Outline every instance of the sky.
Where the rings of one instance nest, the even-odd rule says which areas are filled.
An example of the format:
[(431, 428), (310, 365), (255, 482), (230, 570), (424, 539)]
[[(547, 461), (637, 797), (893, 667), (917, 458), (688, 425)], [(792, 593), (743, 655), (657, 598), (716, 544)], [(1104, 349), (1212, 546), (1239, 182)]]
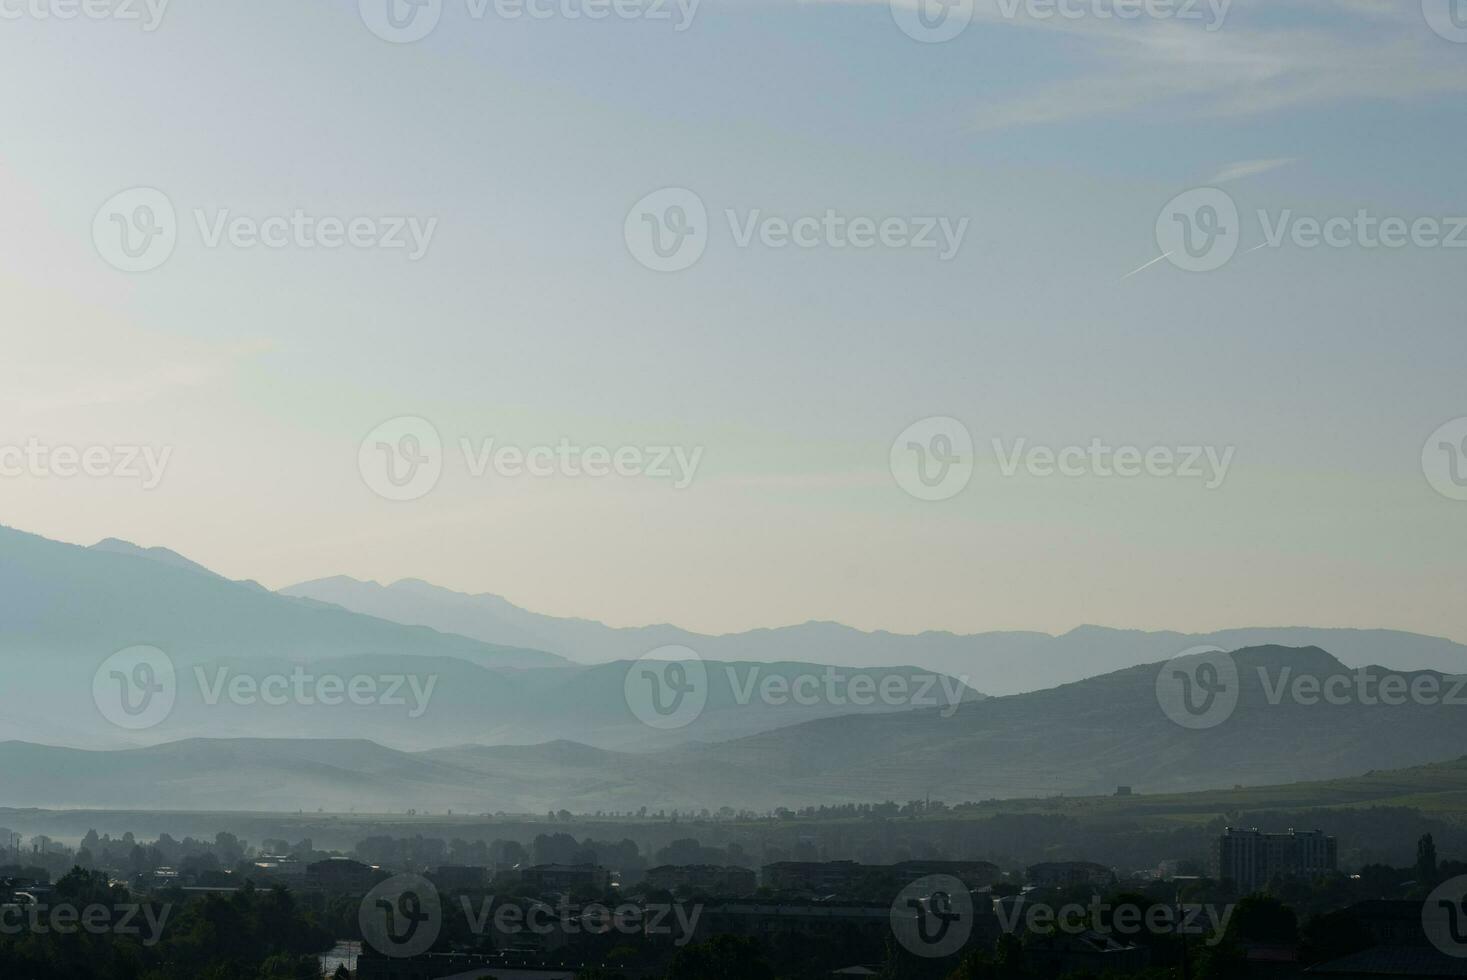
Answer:
[[(918, 1), (628, 0), (599, 20), (591, 0), (536, 0), (539, 16), (512, 16), (515, 1), (431, 0), (420, 10), (389, 0), (216, 4), (97, 0), (71, 20), (68, 0), (0, 0), (0, 333), (0, 523), (83, 545), (110, 536), (173, 548), (225, 574), (277, 587), (327, 575), (423, 579), (550, 613), (723, 632), (819, 619), (897, 631), (1067, 630), (1082, 623), (1193, 631), (1267, 625), (1391, 627), (1467, 640), (1461, 556), (1467, 551), (1466, 253), (1424, 232), (1399, 247), (1370, 247), (1370, 221), (1437, 222), (1445, 240), (1467, 212), (1467, 12), (1444, 0), (1247, 0), (1118, 14), (1114, 0), (986, 0), (916, 9)], [(493, 458), (505, 445), (535, 455), (554, 472), (537, 477)], [(1312, 246), (1308, 222), (1334, 219), (1337, 245)], [(330, 222), (358, 227), (358, 243), (331, 247)], [(92, 473), (69, 473), (61, 448), (90, 456)], [(586, 476), (622, 449), (623, 473)], [(1156, 465), (1116, 475), (1154, 449)]]

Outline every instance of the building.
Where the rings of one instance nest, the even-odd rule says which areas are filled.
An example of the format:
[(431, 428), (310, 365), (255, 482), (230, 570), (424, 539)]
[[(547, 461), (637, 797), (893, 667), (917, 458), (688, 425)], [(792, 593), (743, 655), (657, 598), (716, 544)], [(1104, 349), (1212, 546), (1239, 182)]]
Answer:
[(1092, 862), (1072, 861), (1040, 863), (1029, 867), (1027, 873), (1029, 883), (1039, 887), (1065, 887), (1077, 885), (1092, 885), (1098, 887), (1108, 887), (1116, 881), (1116, 875), (1112, 869)]
[(426, 980), (440, 978), (475, 978), (491, 976), (499, 980), (575, 980), (577, 969), (536, 966), (533, 961), (523, 962), (508, 956), (459, 952), (438, 952), (403, 958), (384, 955), (365, 944), (356, 960), (354, 976), (361, 980)]
[(1001, 875), (999, 867), (989, 862), (972, 861), (910, 860), (887, 866), (869, 866), (873, 872), (890, 874), (902, 886), (925, 877), (945, 874), (962, 882), (971, 890), (978, 890), (993, 884)]
[(701, 942), (720, 934), (758, 938), (765, 941), (780, 934), (809, 939), (828, 939), (838, 937), (848, 930), (867, 931), (890, 931), (890, 903), (859, 904), (849, 903), (795, 902), (781, 903), (735, 902), (705, 908), (695, 928), (694, 941)]
[(932, 875), (947, 875), (962, 881), (971, 890), (980, 889), (998, 880), (1000, 872), (997, 866), (987, 862), (966, 861), (913, 860), (889, 865), (862, 864), (854, 861), (807, 862), (779, 862), (763, 867), (763, 885), (777, 892), (791, 892), (809, 895), (847, 895), (864, 882), (895, 882), (899, 887)]
[(793, 892), (809, 894), (838, 894), (850, 891), (869, 873), (869, 868), (854, 861), (845, 860), (824, 862), (778, 862), (764, 866), (762, 870), (762, 885), (778, 892)]
[(643, 882), (651, 888), (671, 892), (688, 891), (710, 895), (730, 897), (745, 897), (753, 894), (757, 886), (756, 874), (752, 869), (711, 865), (665, 865), (646, 870)]
[(611, 872), (606, 868), (591, 864), (566, 865), (556, 864), (530, 866), (520, 871), (520, 878), (523, 883), (544, 893), (567, 892), (576, 889), (590, 889), (599, 892), (609, 891), (611, 883)]
[(489, 884), (490, 872), (487, 867), (479, 866), (444, 865), (439, 867), (428, 876), (437, 888), (444, 891), (466, 891), (484, 888)]
[[(702, 942), (721, 934), (756, 938), (765, 943), (777, 935), (829, 942), (851, 934), (888, 935), (897, 927), (890, 902), (833, 902), (811, 901), (763, 902), (727, 902), (705, 907), (695, 926), (693, 942)], [(1002, 932), (1002, 922), (994, 912), (991, 903), (978, 902), (974, 905), (972, 922), (963, 924), (967, 931), (966, 942), (991, 947)], [(915, 923), (916, 911), (905, 915)]]
[(1336, 870), (1337, 840), (1318, 831), (1296, 831), (1292, 829), (1285, 833), (1264, 833), (1255, 828), (1244, 830), (1229, 827), (1219, 839), (1215, 859), (1217, 876), (1221, 879), (1232, 879), (1241, 892), (1252, 892), (1262, 888), (1275, 877), (1310, 877)]
[(379, 868), (347, 858), (335, 857), (312, 863), (306, 867), (305, 884), (307, 888), (338, 894), (358, 895), (367, 893), (384, 876)]
[(293, 857), (280, 855), (263, 855), (253, 862), (254, 873), (280, 884), (289, 885), (298, 885), (305, 881), (307, 874), (307, 865)]
[(1146, 948), (1132, 943), (1121, 943), (1113, 937), (1090, 931), (1075, 935), (1031, 935), (1026, 938), (1023, 956), (1030, 970), (1043, 977), (1058, 977), (1075, 972), (1098, 976), (1113, 971), (1119, 975), (1127, 975), (1146, 969), (1150, 964), (1150, 953)]
[(1306, 975), (1348, 980), (1389, 976), (1406, 977), (1467, 977), (1467, 958), (1449, 955), (1433, 944), (1426, 931), (1421, 902), (1404, 900), (1366, 900), (1349, 907), (1343, 913), (1356, 923), (1361, 940), (1373, 944), (1368, 948), (1309, 968)]

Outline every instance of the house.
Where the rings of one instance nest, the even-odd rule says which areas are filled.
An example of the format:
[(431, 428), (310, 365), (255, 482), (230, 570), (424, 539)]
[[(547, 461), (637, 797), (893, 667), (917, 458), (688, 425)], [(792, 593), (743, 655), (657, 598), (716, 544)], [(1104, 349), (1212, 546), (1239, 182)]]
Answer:
[(576, 889), (590, 889), (599, 892), (609, 891), (611, 884), (611, 872), (602, 866), (590, 864), (565, 865), (559, 864), (544, 864), (521, 869), (520, 878), (523, 883), (543, 893), (566, 892)]
[(380, 868), (347, 858), (335, 857), (312, 863), (306, 867), (305, 886), (310, 889), (336, 894), (354, 895), (367, 893), (384, 876)]
[(1114, 938), (1097, 932), (1087, 931), (1077, 934), (1030, 935), (1025, 939), (1024, 958), (1030, 970), (1040, 977), (1059, 977), (1073, 972), (1099, 976), (1114, 971), (1118, 974), (1129, 974), (1146, 969), (1150, 963), (1150, 953), (1145, 947), (1119, 942)]
[(745, 897), (753, 894), (757, 886), (755, 871), (746, 868), (709, 865), (664, 865), (646, 870), (643, 881), (651, 888), (670, 892), (687, 891), (726, 897)]

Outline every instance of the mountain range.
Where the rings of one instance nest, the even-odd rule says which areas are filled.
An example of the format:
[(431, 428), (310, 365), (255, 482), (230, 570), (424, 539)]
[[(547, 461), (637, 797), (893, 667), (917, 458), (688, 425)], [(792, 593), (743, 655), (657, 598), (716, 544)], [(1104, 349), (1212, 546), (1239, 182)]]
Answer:
[[(685, 741), (727, 739), (842, 712), (905, 710), (902, 704), (771, 703), (747, 693), (748, 684), (821, 672), (821, 664), (707, 662), (707, 705), (696, 719), (681, 728), (658, 729), (641, 723), (626, 701), (627, 664), (578, 665), (550, 652), (471, 638), (420, 625), (404, 625), (308, 598), (273, 593), (254, 582), (233, 582), (165, 548), (143, 548), (111, 538), (87, 549), (0, 527), (0, 660), (6, 668), (0, 688), (0, 737), (95, 749), (169, 741), (192, 737), (240, 737), (262, 733), (297, 738), (366, 738), (407, 750), (462, 744), (524, 744), (572, 737), (608, 747), (649, 750)], [(167, 717), (147, 729), (125, 730), (108, 721), (93, 702), (93, 673), (114, 652), (139, 645), (155, 647), (170, 659), (177, 676), (176, 702)], [(303, 702), (294, 697), (273, 706), (257, 695), (235, 699), (229, 685), (292, 677), (298, 670), (312, 680), (366, 678), (392, 694), (366, 704)], [(927, 673), (915, 666), (870, 667), (872, 683)]]
[(815, 622), (722, 635), (701, 634), (670, 625), (612, 627), (589, 619), (553, 617), (525, 610), (497, 595), (461, 593), (410, 578), (387, 585), (340, 576), (285, 587), (282, 594), (313, 599), (399, 623), (423, 625), (493, 643), (542, 649), (584, 664), (631, 659), (665, 646), (683, 646), (710, 660), (754, 662), (795, 661), (863, 668), (895, 664), (917, 665), (948, 676), (965, 678), (969, 686), (994, 696), (1040, 690), (1144, 663), (1165, 660), (1194, 646), (1211, 645), (1227, 650), (1271, 644), (1325, 648), (1352, 668), (1382, 661), (1408, 670), (1467, 671), (1467, 647), (1449, 640), (1400, 631), (1304, 628), (1238, 628), (1207, 633), (1151, 632), (1082, 626), (1060, 636), (1037, 632), (991, 632), (964, 634), (935, 631), (913, 634), (862, 631), (838, 623)]
[[(408, 753), (359, 739), (195, 739), (138, 749), (98, 752), (11, 742), (0, 745), (0, 806), (373, 811), (539, 812), (721, 807), (752, 808), (924, 798), (957, 801), (1094, 795), (1128, 786), (1143, 795), (1328, 779), (1437, 762), (1467, 754), (1459, 703), (1315, 703), (1272, 697), (1281, 677), (1350, 677), (1350, 670), (1323, 650), (1262, 647), (1235, 652), (1241, 687), (1237, 708), (1216, 727), (1187, 731), (1165, 716), (1155, 694), (1160, 664), (1139, 666), (1048, 691), (968, 702), (951, 714), (935, 709), (824, 718), (717, 743), (689, 743), (650, 753), (619, 752), (563, 741), (521, 746), (468, 745)], [(1438, 675), (1402, 674), (1408, 686), (1419, 677), (1434, 676), (1444, 692), (1453, 686)]]
[[(386, 586), (336, 579), (273, 593), (256, 583), (231, 581), (174, 552), (109, 539), (87, 549), (0, 527), (0, 739), (0, 805), (269, 808), (518, 810), (754, 807), (932, 797), (954, 800), (1092, 794), (1129, 784), (1144, 792), (1174, 792), (1334, 777), (1438, 761), (1467, 753), (1457, 704), (1311, 704), (1277, 696), (1271, 677), (1343, 677), (1353, 668), (1385, 663), (1408, 679), (1462, 671), (1464, 649), (1448, 641), (1389, 631), (1243, 630), (1191, 635), (1081, 628), (1058, 637), (1037, 633), (868, 633), (824, 622), (712, 638), (669, 626), (625, 629), (528, 613), (497, 597), (463, 596), (418, 581)], [(1227, 720), (1208, 730), (1185, 729), (1166, 717), (1156, 694), (1159, 665), (1187, 647), (1209, 642), (1236, 651), (1241, 701)], [(141, 730), (119, 728), (101, 707), (93, 687), (109, 654), (141, 643), (165, 651), (177, 673), (177, 696), (165, 718)], [(666, 644), (692, 648), (707, 676), (701, 712), (670, 726), (638, 709), (631, 660)], [(269, 679), (300, 676), (365, 679), (397, 694), (360, 703), (234, 696)], [(834, 698), (818, 682), (833, 677), (936, 694), (938, 701)], [(807, 679), (814, 697), (789, 697)], [(1283, 641), (1249, 645), (1252, 636), (1283, 636)]]

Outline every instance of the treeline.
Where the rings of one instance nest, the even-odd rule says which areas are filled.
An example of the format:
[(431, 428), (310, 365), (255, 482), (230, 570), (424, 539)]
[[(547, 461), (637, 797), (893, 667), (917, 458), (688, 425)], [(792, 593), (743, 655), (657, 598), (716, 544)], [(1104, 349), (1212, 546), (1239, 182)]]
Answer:
[[(22, 927), (0, 932), (0, 976), (42, 980), (320, 980), (319, 954), (332, 946), (332, 933), (321, 927), (314, 915), (286, 891), (245, 888), (230, 895), (183, 899), (180, 895), (137, 898), (119, 886), (109, 885), (107, 874), (76, 868), (59, 879), (47, 900), (43, 916), (18, 919)], [(106, 910), (92, 915), (92, 928), (56, 929), (53, 913), (58, 908)]]

